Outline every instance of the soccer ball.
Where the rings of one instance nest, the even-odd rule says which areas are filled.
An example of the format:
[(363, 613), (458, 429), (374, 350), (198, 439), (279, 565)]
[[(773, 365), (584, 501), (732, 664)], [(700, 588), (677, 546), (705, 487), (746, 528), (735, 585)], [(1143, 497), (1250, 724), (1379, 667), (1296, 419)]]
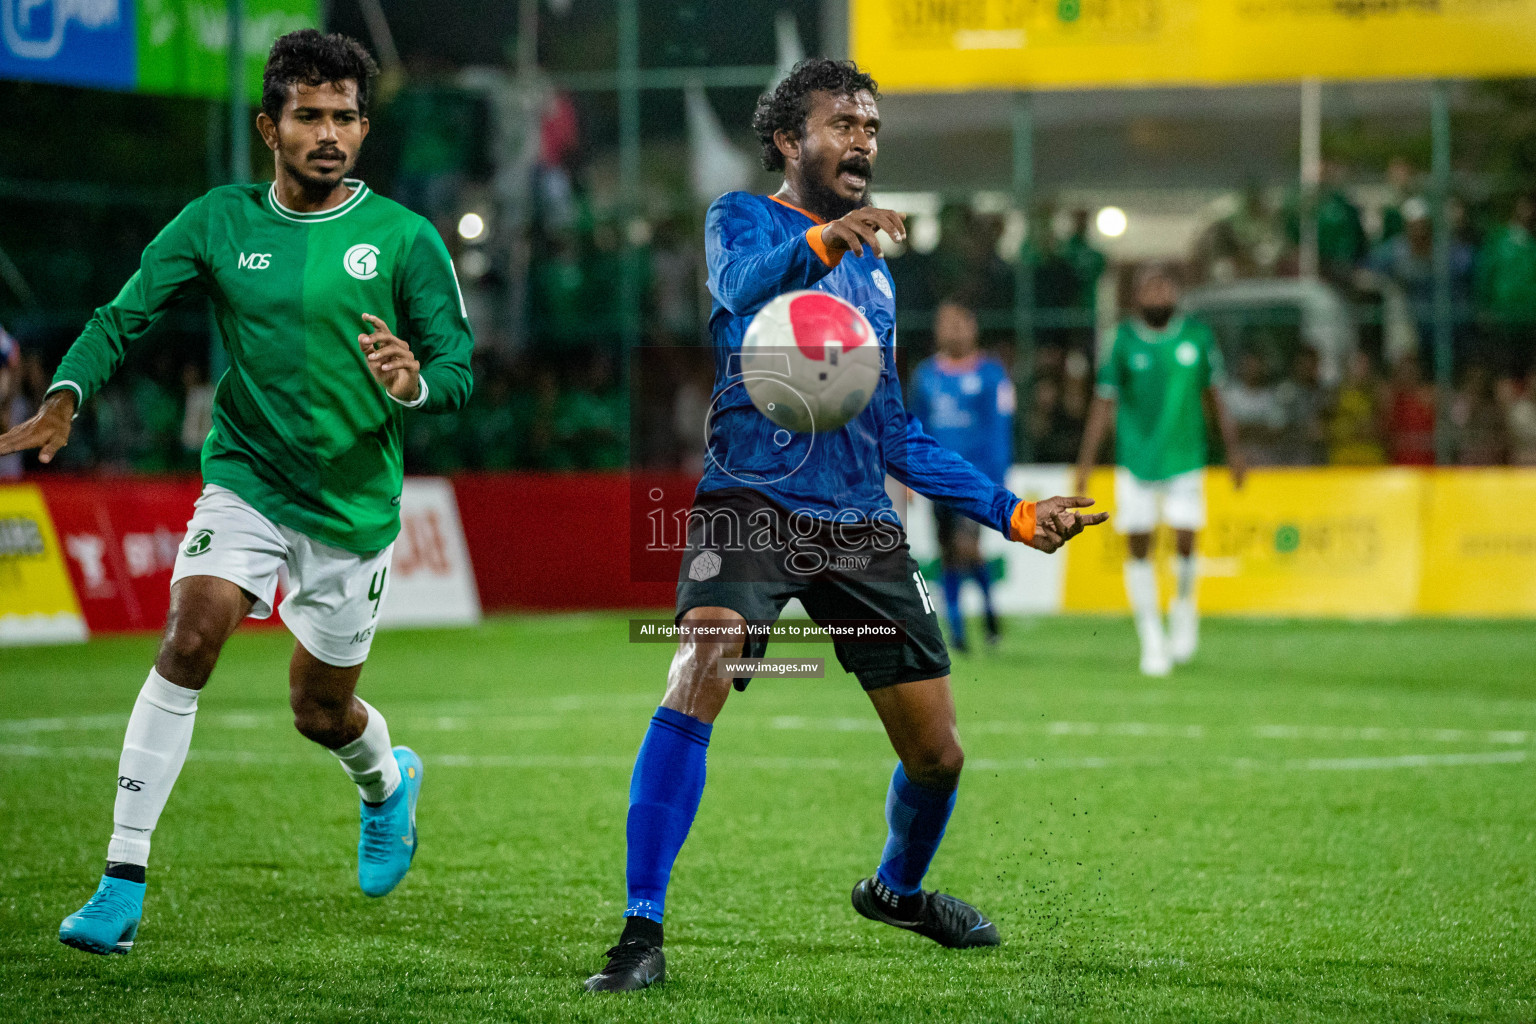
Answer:
[(783, 294), (765, 305), (748, 326), (742, 346), (741, 371), (745, 386), (755, 407), (777, 425), (795, 432), (810, 433), (836, 430), (860, 414), (868, 404), (880, 380), (882, 367), (881, 346), (870, 323), (853, 305), (828, 293), (807, 290)]

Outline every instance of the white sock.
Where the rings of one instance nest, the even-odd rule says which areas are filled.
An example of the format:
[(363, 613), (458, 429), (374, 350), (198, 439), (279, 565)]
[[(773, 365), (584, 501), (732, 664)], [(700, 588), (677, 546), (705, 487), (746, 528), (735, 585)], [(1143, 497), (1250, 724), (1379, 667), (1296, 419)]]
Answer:
[(1126, 560), (1124, 567), (1125, 585), (1144, 652), (1151, 650), (1161, 653), (1164, 646), (1164, 637), (1157, 580), (1154, 567), (1150, 559), (1133, 559)]
[(383, 716), (374, 708), (358, 698), (368, 714), (367, 724), (361, 736), (347, 745), (332, 751), (348, 775), (358, 787), (362, 799), (369, 804), (381, 804), (394, 793), (401, 781), (399, 766), (394, 758), (387, 724)]
[(1193, 602), (1195, 594), (1197, 581), (1197, 556), (1192, 554), (1188, 556), (1179, 555), (1175, 557), (1176, 578), (1177, 582), (1176, 599), (1182, 602)]
[(194, 725), (199, 691), (173, 684), (152, 669), (136, 700), (126, 731), (120, 762), (114, 813), (114, 828), (107, 855), (107, 861), (147, 866), (151, 836), (187, 756)]

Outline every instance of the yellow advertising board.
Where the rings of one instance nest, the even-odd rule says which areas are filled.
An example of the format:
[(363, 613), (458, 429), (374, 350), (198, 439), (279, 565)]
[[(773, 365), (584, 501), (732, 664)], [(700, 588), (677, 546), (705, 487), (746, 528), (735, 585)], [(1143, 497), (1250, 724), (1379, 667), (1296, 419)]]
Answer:
[(1422, 614), (1466, 616), (1536, 616), (1536, 470), (1476, 469), (1442, 469), (1428, 474), (1428, 511), (1424, 539), (1424, 567), (1418, 609)]
[[(1411, 615), (1417, 610), (1422, 563), (1426, 475), (1407, 469), (1301, 469), (1254, 471), (1241, 491), (1235, 491), (1225, 470), (1206, 472), (1208, 523), (1200, 538), (1200, 606), (1205, 612), (1308, 617), (1384, 618)], [(1084, 533), (1069, 546), (1063, 610), (1099, 612), (1128, 610), (1123, 581), (1124, 539), (1104, 529)], [(1113, 474), (1103, 469), (1094, 475), (1089, 492), (1114, 514)], [(1171, 593), (1171, 536), (1157, 539), (1163, 594)]]
[(32, 485), (0, 485), (0, 646), (21, 644), (75, 642), (86, 640), (87, 629), (64, 562), (63, 554), (41, 491)]
[(1195, 84), (1223, 85), (1309, 78), (1337, 79), (1518, 76), (1536, 73), (1536, 0), (849, 0), (853, 55), (890, 92)]

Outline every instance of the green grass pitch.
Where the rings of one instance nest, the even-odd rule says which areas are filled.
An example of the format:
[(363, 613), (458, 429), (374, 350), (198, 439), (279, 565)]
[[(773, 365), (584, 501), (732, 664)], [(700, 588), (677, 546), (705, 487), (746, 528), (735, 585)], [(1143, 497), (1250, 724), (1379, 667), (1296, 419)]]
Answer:
[(715, 731), (703, 808), (672, 879), (668, 927), (669, 983), (637, 997), (589, 997), (580, 987), (616, 934), (623, 900), (623, 825), (631, 760), (662, 689), (670, 648), (628, 644), (622, 615), (498, 618), (479, 630), (383, 634), (361, 689), (426, 761), (417, 864), (398, 891), (372, 902), (355, 883), (356, 794), (332, 759), (291, 730), (285, 699), (286, 633), (237, 635), (202, 700), (191, 756), (156, 835), (144, 924), (132, 955), (99, 959), (59, 945), (57, 923), (93, 890), (109, 831), (116, 757), (126, 716), (153, 656), (154, 638), (105, 639), (77, 649), (0, 650), (0, 1022), (48, 1022), (871, 1021), (1533, 1021), (1536, 1008), (1536, 629), (1529, 624), (1208, 622), (1199, 663), (1162, 681), (1137, 676), (1130, 624), (1114, 619), (1014, 620), (1000, 652), (956, 661), (954, 680), (968, 762), (957, 811), (928, 881), (984, 907), (1005, 937), (1000, 950), (955, 953), (855, 916), (847, 891), (875, 866), (884, 836), (882, 801), (893, 760), (867, 701), (851, 678), (760, 682), (731, 698)]

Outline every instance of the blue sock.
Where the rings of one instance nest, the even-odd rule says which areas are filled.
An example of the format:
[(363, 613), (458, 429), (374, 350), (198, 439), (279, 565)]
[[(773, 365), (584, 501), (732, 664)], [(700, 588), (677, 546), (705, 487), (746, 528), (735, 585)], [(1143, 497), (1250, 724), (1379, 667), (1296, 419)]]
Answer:
[(953, 642), (962, 646), (965, 642), (965, 625), (960, 602), (962, 577), (958, 570), (945, 568), (942, 573), (942, 582), (945, 598), (946, 610), (950, 625), (951, 635)]
[(660, 923), (663, 917), (665, 895), (672, 867), (695, 818), (705, 784), (707, 746), (713, 726), (666, 707), (658, 707), (637, 755), (630, 788), (630, 806), (627, 819), (627, 900), (625, 917), (642, 917)]
[(990, 589), (991, 580), (989, 566), (984, 562), (976, 565), (972, 572), (972, 577), (981, 590), (987, 615), (992, 613)]
[(877, 874), (878, 881), (900, 895), (912, 895), (920, 890), (922, 880), (939, 846), (955, 803), (957, 790), (942, 792), (919, 786), (909, 780), (899, 761), (892, 777), (886, 803), (886, 815), (889, 833)]
[(990, 586), (991, 582), (989, 566), (984, 562), (980, 562), (973, 568), (972, 577), (980, 588), (982, 596), (987, 627), (989, 634), (995, 634), (997, 630), (997, 621), (992, 603)]

